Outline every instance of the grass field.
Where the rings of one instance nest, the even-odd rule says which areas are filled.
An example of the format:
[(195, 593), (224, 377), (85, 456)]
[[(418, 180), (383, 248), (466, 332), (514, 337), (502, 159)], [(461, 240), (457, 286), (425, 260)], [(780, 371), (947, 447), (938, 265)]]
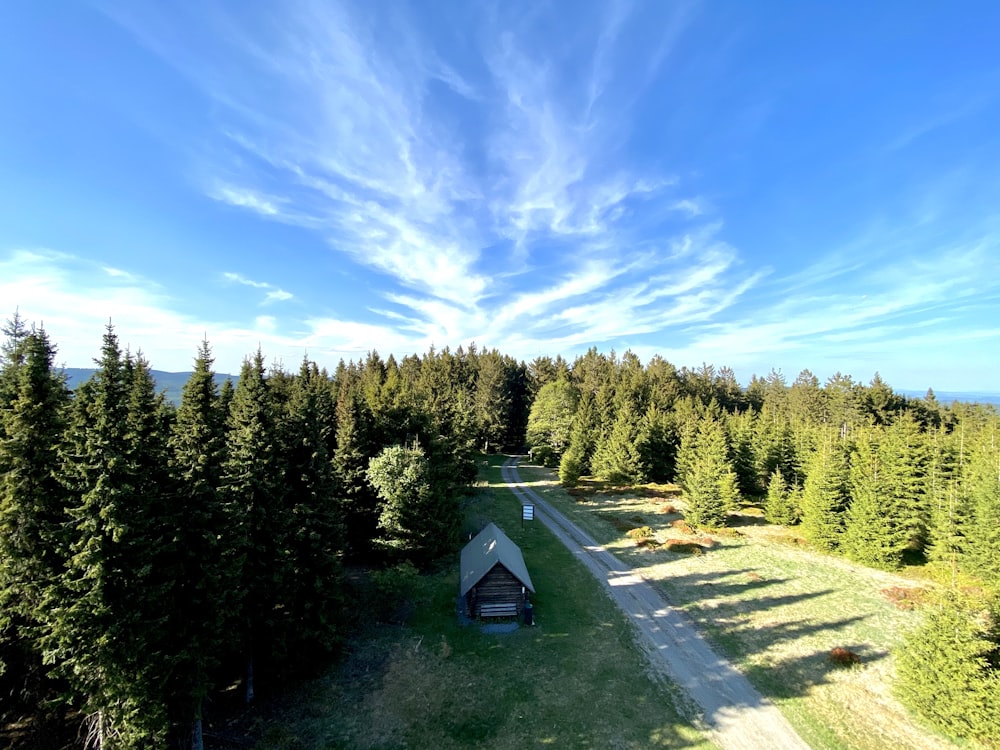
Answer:
[(487, 521), (496, 521), (521, 548), (538, 594), (533, 599), (536, 625), (507, 634), (485, 634), (477, 625), (460, 626), (456, 616), (458, 563), (437, 575), (424, 577), (418, 604), (405, 625), (374, 625), (352, 639), (341, 666), (288, 696), (262, 731), (260, 750), (287, 748), (516, 748), (709, 748), (713, 745), (674, 707), (679, 696), (647, 676), (644, 658), (634, 644), (629, 624), (583, 567), (537, 522), (521, 527), (519, 505), (502, 486), (499, 469), (504, 457), (493, 457), (482, 467), (483, 487), (467, 508), (469, 530), (476, 530)]
[[(768, 525), (749, 508), (734, 527), (716, 534), (696, 535), (684, 529), (680, 520), (683, 503), (675, 486), (651, 486), (620, 491), (592, 481), (570, 494), (558, 486), (554, 471), (522, 464), (519, 475), (533, 488), (648, 579), (658, 582), (673, 603), (686, 611), (716, 647), (740, 668), (761, 692), (774, 700), (803, 737), (813, 748), (858, 748), (863, 750), (953, 748), (957, 746), (926, 730), (905, 712), (891, 694), (892, 649), (920, 616), (911, 606), (928, 584), (917, 576), (887, 574), (807, 550), (783, 529)], [(844, 667), (830, 663), (829, 652), (840, 646), (860, 656), (860, 664)], [(641, 546), (626, 534), (629, 529), (644, 526), (653, 529), (652, 539)]]

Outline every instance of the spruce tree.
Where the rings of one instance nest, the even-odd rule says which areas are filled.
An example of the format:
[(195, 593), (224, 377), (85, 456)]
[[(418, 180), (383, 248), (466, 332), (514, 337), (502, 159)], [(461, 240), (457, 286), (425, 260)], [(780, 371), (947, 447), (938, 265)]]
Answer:
[(957, 574), (959, 560), (965, 547), (965, 533), (968, 528), (971, 510), (964, 488), (958, 476), (960, 467), (961, 433), (957, 437), (940, 427), (930, 437), (930, 450), (927, 473), (926, 494), (929, 507), (929, 523), (927, 553), (929, 561), (947, 565)]
[(773, 473), (769, 482), (765, 502), (764, 512), (766, 520), (773, 524), (792, 525), (798, 520), (798, 513), (794, 503), (792, 490), (788, 486), (779, 468)]
[(333, 425), (333, 405), (327, 381), (314, 364), (304, 361), (292, 386), (285, 423), (284, 446), (289, 511), (292, 519), (287, 545), (291, 556), (292, 578), (287, 582), (286, 593), (291, 621), (295, 623), (294, 643), (313, 659), (316, 653), (329, 652), (336, 645), (342, 598), (340, 559), (343, 535), (340, 504), (335, 495), (335, 481), (329, 447)]
[(336, 446), (333, 456), (333, 471), (335, 483), (335, 493), (342, 503), (346, 553), (353, 558), (365, 558), (373, 553), (372, 540), (376, 537), (378, 524), (377, 496), (365, 477), (368, 461), (376, 454), (371, 435), (371, 418), (366, 406), (359, 397), (349, 380), (342, 380), (336, 406)]
[(5, 408), (16, 396), (16, 386), (14, 382), (15, 375), (20, 365), (24, 363), (25, 357), (24, 345), (26, 339), (31, 332), (25, 321), (16, 310), (12, 317), (4, 325), (2, 331), (5, 337), (4, 343), (0, 345), (0, 408)]
[(676, 448), (671, 421), (668, 415), (652, 401), (639, 422), (636, 438), (636, 451), (638, 455), (641, 476), (647, 481), (665, 482), (674, 475), (676, 456)]
[(596, 436), (598, 428), (596, 408), (591, 391), (583, 391), (574, 414), (568, 447), (560, 462), (560, 480), (563, 485), (570, 487), (575, 486), (580, 476), (590, 473), (591, 469), (590, 463), (596, 446)]
[[(69, 397), (62, 377), (53, 372), (54, 349), (44, 330), (37, 330), (18, 341), (19, 355), (5, 358), (2, 376), (8, 389), (8, 401), (0, 405), (0, 673), (10, 686), (9, 695), (20, 695), (36, 709), (35, 733), (43, 729), (48, 669), (42, 663), (41, 637), (49, 622), (52, 593), (62, 571), (65, 556), (64, 539), (66, 493), (56, 477)], [(39, 747), (46, 743), (36, 734)]]
[(160, 650), (165, 640), (164, 589), (155, 571), (162, 556), (162, 502), (154, 483), (159, 447), (142, 426), (155, 423), (156, 415), (140, 412), (156, 402), (146, 363), (123, 357), (111, 325), (105, 333), (99, 367), (85, 389), (77, 391), (69, 446), (63, 471), (76, 498), (71, 507), (69, 555), (51, 610), (51, 627), (44, 640), (48, 658), (55, 662), (72, 685), (89, 722), (92, 741), (102, 748), (147, 747), (164, 743), (167, 726)]
[(989, 612), (982, 603), (967, 599), (956, 591), (952, 591), (926, 610), (923, 623), (908, 634), (895, 653), (896, 670), (896, 691), (903, 703), (941, 730), (958, 737), (989, 743), (996, 740), (996, 731), (1000, 723), (1000, 673), (996, 667), (1000, 651)]
[(171, 667), (165, 689), (170, 701), (169, 711), (175, 746), (198, 750), (202, 745), (202, 704), (212, 684), (212, 674), (227, 645), (227, 614), (234, 609), (239, 570), (233, 567), (235, 552), (219, 491), (225, 447), (225, 432), (208, 341), (201, 342), (192, 373), (185, 384), (169, 440), (171, 473), (174, 493), (167, 515), (172, 518), (166, 522), (172, 533), (164, 568), (173, 583), (169, 604), (169, 645), (166, 652)]
[(758, 494), (760, 489), (756, 457), (755, 435), (758, 431), (756, 412), (748, 411), (730, 415), (726, 419), (732, 458), (733, 468), (736, 473), (739, 487), (741, 492), (748, 496)]
[(900, 496), (899, 465), (894, 454), (895, 444), (888, 439), (884, 431), (868, 429), (861, 432), (856, 441), (849, 471), (851, 500), (845, 518), (845, 529), (840, 541), (840, 550), (853, 560), (869, 566), (887, 569), (898, 568), (909, 539), (906, 524), (905, 505), (908, 499)]
[(739, 497), (736, 476), (729, 461), (724, 428), (716, 419), (703, 418), (698, 426), (695, 453), (684, 487), (686, 502), (685, 518), (691, 525), (716, 527), (724, 525), (727, 513), (737, 508)]
[(803, 490), (801, 528), (804, 536), (819, 548), (827, 550), (836, 550), (839, 546), (844, 524), (844, 514), (849, 502), (848, 479), (848, 463), (845, 441), (832, 431), (828, 431), (807, 464), (805, 484)]
[(479, 356), (476, 363), (474, 399), (475, 420), (478, 444), (486, 454), (500, 449), (507, 432), (506, 426), (510, 419), (513, 397), (510, 379), (510, 364), (494, 349)]
[(923, 552), (928, 540), (930, 519), (930, 501), (927, 495), (929, 454), (928, 438), (911, 414), (898, 414), (892, 423), (885, 431), (885, 439), (881, 444), (883, 460), (888, 470), (889, 485), (898, 510), (899, 521), (903, 528), (906, 549)]
[(238, 591), (241, 600), (237, 612), (236, 633), (245, 661), (244, 695), (248, 703), (255, 697), (255, 668), (265, 664), (259, 657), (266, 654), (274, 661), (280, 661), (285, 655), (285, 638), (289, 625), (283, 599), (290, 566), (287, 544), (289, 517), (285, 508), (284, 469), (280, 459), (275, 411), (266, 379), (263, 354), (259, 351), (244, 361), (232, 401), (228, 428), (226, 457), (223, 464), (221, 487), (229, 522), (229, 533), (235, 537), (235, 557), (240, 567)]
[(645, 478), (637, 443), (638, 427), (638, 418), (631, 403), (627, 402), (618, 410), (613, 427), (607, 438), (598, 444), (591, 462), (594, 474), (610, 482), (617, 484), (629, 484), (644, 481)]
[(1000, 591), (1000, 440), (998, 434), (998, 422), (995, 418), (979, 434), (974, 442), (968, 463), (964, 470), (963, 485), (968, 498), (971, 521), (967, 530), (967, 568), (995, 591)]

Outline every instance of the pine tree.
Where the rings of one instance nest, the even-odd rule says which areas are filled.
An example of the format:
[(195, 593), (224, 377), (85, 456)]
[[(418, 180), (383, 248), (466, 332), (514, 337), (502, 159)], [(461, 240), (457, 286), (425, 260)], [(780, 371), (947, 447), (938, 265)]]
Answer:
[(170, 662), (170, 674), (164, 688), (170, 699), (170, 716), (175, 745), (198, 750), (202, 745), (202, 704), (212, 684), (211, 675), (227, 645), (227, 616), (239, 602), (233, 599), (238, 587), (238, 570), (232, 565), (236, 551), (229, 547), (235, 540), (230, 534), (219, 491), (225, 447), (225, 432), (208, 341), (201, 342), (192, 373), (186, 383), (169, 440), (171, 476), (175, 493), (167, 513), (173, 519), (166, 522), (173, 534), (164, 567), (173, 584), (170, 598), (167, 657)]
[(804, 536), (821, 549), (836, 550), (839, 546), (844, 524), (844, 513), (849, 503), (848, 480), (848, 463), (845, 442), (838, 436), (828, 431), (808, 463), (802, 498), (802, 511), (801, 528)]

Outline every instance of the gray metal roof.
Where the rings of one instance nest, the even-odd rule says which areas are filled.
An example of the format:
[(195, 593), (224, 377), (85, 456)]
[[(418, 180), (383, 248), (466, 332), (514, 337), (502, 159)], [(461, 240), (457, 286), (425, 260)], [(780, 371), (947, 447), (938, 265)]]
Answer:
[(531, 592), (535, 591), (519, 548), (507, 535), (493, 523), (489, 524), (461, 550), (461, 575), (460, 594), (464, 597), (497, 563), (501, 564), (511, 573)]

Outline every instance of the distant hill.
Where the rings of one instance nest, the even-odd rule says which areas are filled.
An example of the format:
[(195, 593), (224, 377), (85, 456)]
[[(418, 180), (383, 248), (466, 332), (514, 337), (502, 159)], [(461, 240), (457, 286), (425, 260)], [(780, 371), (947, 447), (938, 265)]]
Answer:
[[(188, 372), (166, 372), (152, 369), (151, 373), (155, 380), (158, 391), (164, 391), (167, 399), (176, 406), (180, 403), (183, 388), (192, 373)], [(95, 372), (95, 368), (64, 368), (63, 371), (66, 375), (69, 388), (75, 388), (88, 379)], [(238, 376), (216, 373), (215, 378), (216, 382), (221, 386), (225, 380), (230, 379), (236, 384)]]
[[(960, 402), (988, 404), (1000, 407), (1000, 393), (994, 392), (958, 392), (940, 391), (934, 390), (936, 400), (940, 403), (947, 405), (956, 401)], [(922, 398), (926, 395), (926, 391), (921, 392), (905, 390), (898, 391), (898, 393), (905, 396), (913, 398)]]

